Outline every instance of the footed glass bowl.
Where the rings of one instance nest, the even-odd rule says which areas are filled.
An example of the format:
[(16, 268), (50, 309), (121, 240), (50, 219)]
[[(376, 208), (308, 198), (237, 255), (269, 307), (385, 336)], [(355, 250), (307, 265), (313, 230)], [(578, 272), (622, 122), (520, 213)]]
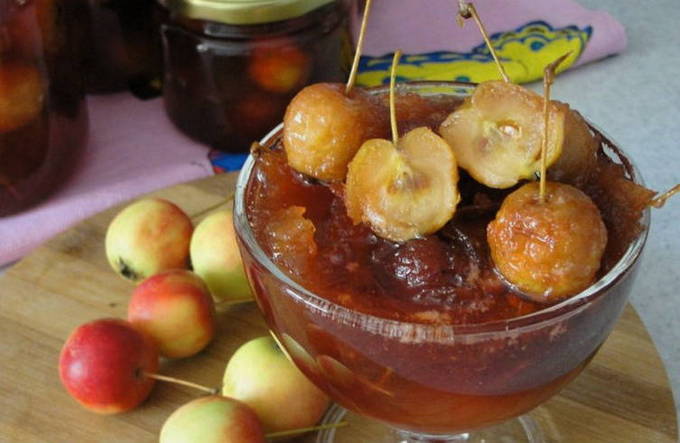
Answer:
[[(640, 255), (645, 245), (649, 218), (649, 210), (643, 212), (642, 231), (611, 270), (586, 290), (561, 303), (521, 317), (478, 324), (454, 325), (428, 325), (396, 321), (357, 312), (324, 299), (294, 281), (273, 263), (257, 242), (246, 212), (247, 188), (256, 160), (251, 155), (241, 171), (235, 196), (235, 226), (246, 271), (257, 302), (267, 322), (300, 369), (339, 405), (394, 429), (392, 441), (422, 441), (481, 440), (474, 435), (479, 429), (487, 439), (492, 437), (485, 428), (515, 419), (549, 399), (581, 372), (607, 337), (628, 299)], [(424, 96), (441, 94), (468, 95), (474, 86), (461, 83), (417, 83), (400, 86)], [(525, 416), (519, 424), (507, 424), (522, 429), (523, 437), (505, 441), (541, 441), (540, 430)], [(281, 135), (281, 125), (261, 141), (263, 145), (278, 143)], [(626, 158), (619, 157), (632, 179), (639, 181), (639, 174)], [(610, 156), (623, 155), (616, 149)], [(343, 414), (334, 410), (335, 418)], [(333, 431), (326, 441), (332, 441)]]

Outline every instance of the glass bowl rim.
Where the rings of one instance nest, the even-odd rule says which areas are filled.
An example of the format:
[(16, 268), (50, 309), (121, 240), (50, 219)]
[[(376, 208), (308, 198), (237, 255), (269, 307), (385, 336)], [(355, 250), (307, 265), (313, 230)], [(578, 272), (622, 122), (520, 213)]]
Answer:
[[(501, 320), (472, 324), (432, 324), (401, 321), (377, 316), (348, 308), (317, 295), (292, 279), (273, 262), (259, 245), (249, 224), (245, 206), (245, 192), (255, 164), (255, 157), (251, 154), (247, 158), (238, 176), (234, 198), (234, 225), (237, 236), (253, 258), (286, 287), (291, 288), (286, 293), (304, 303), (327, 313), (331, 310), (334, 317), (342, 318), (356, 325), (379, 325), (380, 330), (408, 329), (417, 336), (461, 336), (481, 338), (487, 335), (501, 332), (512, 333), (521, 333), (541, 328), (553, 322), (562, 321), (582, 311), (595, 301), (606, 295), (606, 289), (613, 286), (630, 272), (642, 253), (649, 232), (650, 208), (644, 209), (640, 223), (643, 228), (637, 238), (633, 240), (617, 263), (604, 275), (585, 290), (561, 302), (522, 316)], [(453, 95), (466, 96), (461, 90), (471, 91), (477, 85), (473, 83), (454, 81), (419, 81), (398, 84), (398, 89), (453, 89)], [(623, 156), (627, 161), (625, 165), (632, 180), (641, 185), (645, 184), (635, 164), (628, 157)], [(260, 144), (264, 145), (280, 138), (284, 123), (280, 123), (261, 139)], [(620, 149), (616, 143), (600, 129), (586, 118), (590, 127), (604, 137), (605, 142)], [(366, 89), (377, 94), (387, 91), (387, 86), (378, 86)], [(626, 152), (622, 151), (616, 155), (622, 156)]]

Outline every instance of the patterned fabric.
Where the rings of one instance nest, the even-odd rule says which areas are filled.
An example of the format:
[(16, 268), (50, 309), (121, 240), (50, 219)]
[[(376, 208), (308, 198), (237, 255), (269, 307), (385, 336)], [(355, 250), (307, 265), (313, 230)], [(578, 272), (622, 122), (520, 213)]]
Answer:
[[(507, 73), (513, 82), (520, 83), (532, 81), (542, 78), (543, 67), (565, 53), (572, 52), (562, 64), (558, 72), (570, 68), (581, 55), (592, 34), (592, 26), (587, 26), (581, 29), (576, 26), (569, 26), (555, 29), (546, 21), (534, 21), (510, 31), (493, 34), (490, 39)], [(398, 81), (437, 80), (447, 80), (477, 82), (501, 78), (487, 45), (483, 43), (464, 53), (441, 51), (419, 54), (408, 54), (401, 57), (397, 72)], [(393, 57), (393, 53), (378, 57), (361, 57), (358, 83), (365, 86), (373, 86), (389, 83), (389, 72)]]
[[(397, 70), (397, 81), (439, 80), (480, 82), (501, 77), (476, 25), (469, 19), (461, 29), (456, 23), (457, 0), (379, 0), (373, 2), (357, 83), (364, 86), (374, 86), (387, 83), (394, 50), (398, 48), (404, 52)], [(560, 65), (559, 72), (621, 52), (626, 48), (626, 36), (622, 25), (605, 12), (585, 9), (573, 0), (476, 0), (475, 4), (507, 73), (514, 83), (524, 83), (540, 79), (547, 64), (570, 51), (569, 57)], [(210, 158), (217, 172), (240, 169), (245, 156), (213, 152)], [(353, 34), (358, 35), (362, 7), (359, 3), (352, 15)]]

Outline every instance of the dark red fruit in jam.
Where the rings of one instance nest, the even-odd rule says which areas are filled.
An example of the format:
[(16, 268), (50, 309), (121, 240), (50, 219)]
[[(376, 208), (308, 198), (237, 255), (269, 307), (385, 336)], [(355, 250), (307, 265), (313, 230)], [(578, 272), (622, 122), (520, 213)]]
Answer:
[(384, 286), (399, 291), (407, 291), (424, 287), (442, 282), (443, 276), (449, 266), (446, 246), (443, 242), (435, 237), (429, 237), (422, 239), (415, 239), (402, 244), (391, 244), (386, 242), (380, 247), (373, 251), (372, 258), (372, 263), (379, 280)]

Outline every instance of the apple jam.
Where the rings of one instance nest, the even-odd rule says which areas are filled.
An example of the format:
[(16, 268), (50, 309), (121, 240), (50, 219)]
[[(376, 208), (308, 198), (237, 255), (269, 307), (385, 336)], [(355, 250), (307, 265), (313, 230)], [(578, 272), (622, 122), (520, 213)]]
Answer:
[[(608, 242), (591, 296), (555, 306), (533, 302), (503, 280), (495, 270), (487, 244), (486, 229), (506, 196), (517, 188), (497, 190), (479, 184), (462, 170), (459, 185), (461, 199), (453, 219), (434, 234), (399, 243), (379, 238), (365, 224), (354, 224), (346, 213), (342, 183), (327, 184), (295, 172), (288, 164), (279, 133), (254, 152), (254, 163), (247, 164), (241, 179), (245, 190), (237, 191), (235, 220), (245, 267), (257, 302), (270, 328), (275, 331), (300, 369), (335, 401), (357, 413), (380, 420), (401, 429), (438, 434), (461, 432), (500, 422), (526, 412), (550, 398), (583, 370), (609, 333), (627, 301), (643, 242), (646, 219), (643, 213), (653, 193), (629, 180), (634, 170), (623, 155), (603, 136), (593, 129), (599, 144), (594, 172), (573, 182), (597, 204), (608, 232)], [(434, 129), (462, 102), (458, 95), (420, 96), (400, 93), (396, 100), (401, 134), (421, 125)], [(282, 278), (280, 271), (305, 290)]]
[(87, 129), (87, 116), (80, 72), (77, 44), (81, 39), (78, 23), (82, 17), (82, 7), (77, 0), (0, 0), (0, 216), (14, 213), (35, 203), (57, 188), (73, 170), (84, 148)]
[[(399, 243), (380, 238), (365, 224), (354, 224), (348, 216), (342, 196), (342, 186), (325, 184), (297, 173), (288, 165), (285, 153), (278, 143), (260, 151), (247, 196), (249, 218), (260, 243), (279, 266), (298, 282), (331, 301), (351, 309), (385, 318), (422, 323), (475, 324), (521, 316), (542, 309), (545, 305), (527, 300), (499, 276), (490, 257), (486, 236), (487, 225), (494, 217), (504, 198), (517, 187), (501, 190), (484, 187), (462, 171), (459, 185), (462, 197), (455, 217), (435, 234)], [(581, 188), (599, 203), (610, 234), (608, 252), (598, 276), (605, 274), (619, 258), (639, 229), (637, 225), (643, 203), (652, 195), (624, 178), (622, 167), (612, 163), (603, 154), (599, 168), (605, 174), (594, 174), (597, 178)], [(398, 102), (410, 104), (402, 107), (400, 126), (402, 133), (419, 126), (437, 127), (443, 118), (460, 104), (459, 99), (453, 98), (426, 101), (412, 95), (399, 97)], [(618, 196), (621, 186), (635, 188), (623, 201), (611, 201), (609, 197)]]

